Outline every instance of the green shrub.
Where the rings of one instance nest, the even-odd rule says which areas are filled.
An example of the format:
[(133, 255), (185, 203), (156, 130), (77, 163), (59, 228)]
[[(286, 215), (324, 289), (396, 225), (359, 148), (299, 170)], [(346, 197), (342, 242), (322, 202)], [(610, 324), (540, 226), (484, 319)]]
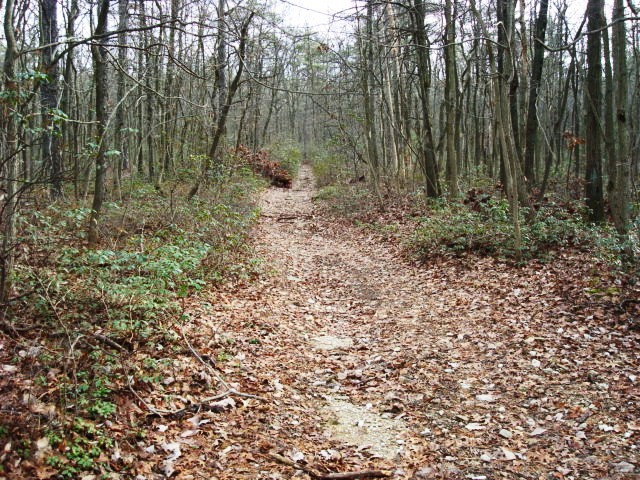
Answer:
[[(408, 242), (408, 247), (419, 256), (425, 258), (441, 255), (458, 255), (472, 253), (508, 258), (515, 258), (514, 230), (507, 201), (488, 198), (471, 206), (458, 203), (450, 203), (443, 200), (432, 203), (428, 216), (421, 218), (414, 233)], [(595, 248), (603, 238), (611, 238), (611, 232), (605, 228), (595, 227), (584, 222), (582, 212), (576, 209), (567, 209), (551, 203), (541, 207), (531, 221), (527, 222), (528, 209), (521, 209), (521, 227), (522, 239), (521, 254), (524, 259), (543, 258), (555, 249), (568, 246), (590, 246)], [(611, 245), (605, 249), (599, 248), (602, 255), (611, 254)]]
[[(90, 209), (64, 200), (23, 214), (17, 221), (18, 245), (14, 284), (17, 294), (26, 292), (25, 301), (15, 301), (13, 317), (30, 324), (44, 347), (32, 364), (34, 384), (43, 403), (55, 405), (61, 414), (51, 435), (51, 445), (59, 450), (47, 460), (59, 478), (82, 478), (88, 473), (107, 474), (112, 467), (101, 459), (108, 457), (113, 444), (113, 431), (99, 427), (118, 418), (118, 406), (128, 382), (148, 385), (165, 377), (166, 363), (153, 368), (143, 364), (144, 350), (154, 353), (179, 344), (174, 324), (183, 321), (184, 298), (224, 278), (251, 275), (260, 265), (249, 261), (246, 239), (259, 214), (255, 194), (264, 184), (250, 169), (217, 164), (196, 196), (189, 200), (187, 196), (198, 168), (184, 168), (158, 186), (129, 179), (122, 184), (123, 202), (106, 204), (99, 222), (100, 244), (94, 248), (87, 247), (85, 236)], [(55, 372), (55, 390), (47, 372)], [(22, 452), (26, 459), (32, 453), (26, 448)]]
[(314, 173), (316, 180), (316, 184), (318, 188), (345, 182), (349, 175), (349, 171), (346, 165), (345, 159), (339, 154), (334, 152), (329, 149), (322, 149), (313, 153), (311, 160)]
[(313, 200), (320, 200), (324, 201), (333, 200), (339, 197), (344, 194), (344, 187), (337, 185), (328, 185), (319, 189), (315, 195), (314, 194)]
[(279, 140), (270, 145), (267, 149), (271, 154), (272, 158), (279, 162), (280, 166), (288, 172), (293, 179), (297, 174), (302, 161), (302, 152), (298, 143), (292, 140)]

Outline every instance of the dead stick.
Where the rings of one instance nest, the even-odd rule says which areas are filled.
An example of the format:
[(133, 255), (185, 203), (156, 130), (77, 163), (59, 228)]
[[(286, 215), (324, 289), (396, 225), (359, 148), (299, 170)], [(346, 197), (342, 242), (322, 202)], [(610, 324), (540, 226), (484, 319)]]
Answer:
[(388, 478), (392, 475), (388, 473), (380, 470), (371, 470), (354, 472), (334, 473), (323, 474), (310, 467), (299, 464), (285, 457), (274, 452), (269, 452), (270, 457), (279, 462), (298, 470), (301, 470), (319, 480), (347, 480), (379, 478)]
[(291, 467), (298, 470), (301, 470), (315, 478), (322, 478), (322, 474), (309, 467), (299, 464), (285, 457), (274, 452), (269, 452), (269, 456), (275, 460), (281, 463)]
[(104, 335), (97, 333), (93, 333), (92, 336), (101, 342), (123, 353), (131, 353), (129, 350), (110, 338)]
[(222, 393), (201, 401), (204, 403), (226, 397), (226, 396), (233, 395), (240, 397), (255, 399), (262, 401), (266, 401), (265, 399), (259, 396), (251, 394), (240, 392), (230, 387), (226, 381), (218, 371), (214, 367), (204, 360), (198, 352), (191, 344), (187, 338), (181, 326), (180, 328), (180, 332), (184, 340), (188, 347), (197, 359), (213, 373), (219, 381), (226, 389), (226, 391)]
[(388, 478), (392, 475), (384, 471), (376, 470), (371, 470), (367, 471), (352, 472), (340, 473), (336, 473), (326, 474), (319, 477), (322, 480), (342, 480), (359, 479), (382, 478)]

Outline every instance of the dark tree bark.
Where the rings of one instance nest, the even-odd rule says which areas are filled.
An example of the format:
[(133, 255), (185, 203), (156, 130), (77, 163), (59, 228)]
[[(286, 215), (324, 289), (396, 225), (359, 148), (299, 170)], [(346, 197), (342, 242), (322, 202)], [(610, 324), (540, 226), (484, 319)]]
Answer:
[(421, 108), (422, 129), (421, 142), (420, 162), (425, 178), (426, 195), (433, 198), (440, 196), (440, 190), (430, 114), (429, 96), (430, 80), (431, 73), (429, 63), (429, 55), (426, 35), (425, 22), (426, 8), (423, 0), (414, 0), (412, 9), (413, 33), (416, 49), (417, 68)]
[(600, 120), (602, 116), (602, 40), (601, 29), (605, 26), (604, 17), (604, 0), (589, 0), (587, 6), (588, 28), (589, 33), (587, 41), (587, 61), (588, 67), (585, 92), (586, 112), (585, 126), (586, 136), (586, 156), (585, 189), (586, 203), (590, 210), (589, 219), (594, 222), (602, 222), (604, 218), (604, 206), (602, 172), (602, 126)]
[(106, 37), (100, 38), (107, 30), (108, 24), (109, 0), (101, 0), (98, 7), (98, 16), (94, 34), (98, 38), (91, 47), (91, 51), (94, 69), (95, 92), (96, 132), (99, 146), (96, 157), (94, 192), (88, 232), (88, 241), (90, 245), (95, 245), (98, 241), (98, 223), (105, 197), (105, 186), (108, 166), (106, 154), (106, 128), (108, 119), (107, 110), (108, 83)]
[(456, 45), (455, 25), (453, 0), (445, 0), (445, 34), (444, 38), (445, 74), (445, 93), (446, 115), (446, 178), (449, 196), (453, 198), (457, 197), (459, 192), (458, 185), (458, 173), (457, 152), (459, 145), (456, 136), (457, 100), (456, 100), (457, 92)]
[[(630, 137), (627, 107), (628, 85), (627, 74), (626, 27), (624, 21), (619, 21), (612, 26), (612, 54), (615, 82), (615, 112), (617, 153), (615, 174), (615, 184), (611, 201), (611, 208), (614, 224), (619, 234), (624, 235), (628, 232), (630, 217), (630, 197), (631, 163)], [(622, 0), (614, 0), (612, 20), (616, 21), (625, 17), (625, 6)]]
[(614, 104), (613, 98), (614, 94), (614, 86), (611, 56), (610, 42), (608, 29), (604, 29), (602, 32), (603, 56), (604, 60), (604, 102), (603, 115), (604, 141), (606, 164), (606, 172), (608, 179), (606, 189), (610, 200), (615, 196), (616, 182), (616, 169), (617, 159), (615, 139)]
[(40, 89), (43, 120), (42, 153), (43, 160), (50, 173), (50, 194), (53, 200), (63, 196), (62, 185), (62, 157), (60, 149), (60, 130), (57, 124), (53, 119), (55, 111), (58, 107), (59, 84), (58, 79), (58, 62), (55, 52), (55, 44), (58, 40), (57, 9), (57, 0), (40, 0), (40, 22), (42, 51), (41, 55), (44, 71), (48, 76), (48, 81), (41, 83)]
[(536, 183), (535, 168), (536, 147), (538, 128), (538, 121), (537, 102), (543, 68), (544, 56), (544, 45), (546, 33), (548, 10), (548, 0), (540, 0), (538, 15), (536, 20), (534, 36), (534, 54), (531, 67), (531, 73), (525, 134), (524, 169), (524, 173), (530, 187)]

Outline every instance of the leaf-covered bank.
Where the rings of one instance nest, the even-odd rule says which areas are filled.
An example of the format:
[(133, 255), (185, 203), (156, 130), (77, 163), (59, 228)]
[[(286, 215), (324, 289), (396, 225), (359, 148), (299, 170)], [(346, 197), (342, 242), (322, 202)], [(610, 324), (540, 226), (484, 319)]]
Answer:
[(135, 182), (122, 183), (122, 200), (108, 203), (100, 227), (101, 244), (88, 249), (85, 234), (90, 210), (81, 203), (61, 200), (41, 208), (34, 197), (32, 214), (22, 214), (17, 224), (17, 265), (13, 282), (13, 301), (4, 307), (0, 334), (0, 437), (4, 446), (0, 459), (0, 476), (12, 478), (79, 478), (91, 474), (106, 476), (114, 472), (125, 474), (130, 468), (118, 458), (124, 448), (145, 435), (144, 417), (135, 416), (137, 396), (149, 390), (162, 389), (175, 352), (188, 347), (179, 345), (185, 305), (194, 297), (222, 281), (248, 279), (261, 267), (245, 241), (259, 214), (255, 198), (265, 184), (247, 167), (219, 166), (199, 195), (187, 201), (190, 173), (186, 171), (158, 186)]

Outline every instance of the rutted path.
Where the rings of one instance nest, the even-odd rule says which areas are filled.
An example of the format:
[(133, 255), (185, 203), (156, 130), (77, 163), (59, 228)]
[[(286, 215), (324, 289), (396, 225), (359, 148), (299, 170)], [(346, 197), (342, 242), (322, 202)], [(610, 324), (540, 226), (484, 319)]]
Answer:
[[(258, 280), (220, 292), (210, 303), (193, 308), (193, 347), (210, 357), (232, 388), (262, 397), (265, 401), (236, 397), (223, 413), (205, 412), (190, 423), (204, 420), (196, 437), (183, 439), (184, 463), (177, 466), (177, 478), (240, 479), (310, 478), (307, 474), (275, 460), (272, 452), (323, 473), (387, 470), (396, 478), (574, 478), (613, 478), (638, 465), (638, 405), (623, 400), (634, 385), (634, 338), (620, 336), (603, 326), (572, 320), (571, 307), (562, 299), (563, 269), (544, 266), (519, 271), (490, 260), (477, 259), (469, 266), (456, 261), (426, 268), (403, 261), (396, 251), (354, 228), (338, 225), (317, 214), (312, 198), (314, 193), (311, 169), (305, 165), (291, 190), (269, 189), (262, 199), (263, 216), (255, 233), (257, 253), (273, 271)], [(611, 360), (606, 368), (597, 364), (584, 333), (600, 339)], [(174, 438), (165, 433), (166, 442), (179, 437), (175, 429), (186, 428), (184, 421), (173, 424)]]

